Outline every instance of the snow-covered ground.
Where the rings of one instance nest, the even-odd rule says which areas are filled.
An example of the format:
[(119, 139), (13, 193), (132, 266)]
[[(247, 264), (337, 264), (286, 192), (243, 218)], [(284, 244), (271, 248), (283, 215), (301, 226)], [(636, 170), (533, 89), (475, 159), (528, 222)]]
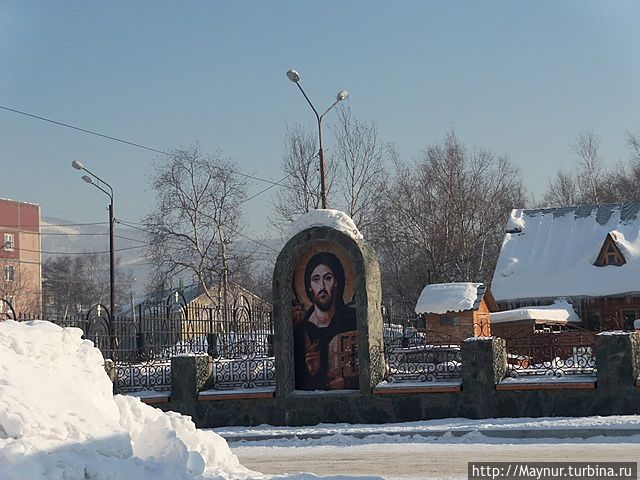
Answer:
[(318, 475), (346, 473), (379, 475), (386, 479), (467, 479), (467, 462), (478, 461), (528, 462), (541, 461), (636, 461), (640, 456), (640, 416), (624, 416), (568, 418), (518, 418), (474, 420), (464, 419), (450, 419), (378, 425), (320, 425), (312, 427), (274, 427), (270, 426), (221, 428), (215, 430), (227, 439), (233, 451), (246, 466), (275, 474), (305, 469)]

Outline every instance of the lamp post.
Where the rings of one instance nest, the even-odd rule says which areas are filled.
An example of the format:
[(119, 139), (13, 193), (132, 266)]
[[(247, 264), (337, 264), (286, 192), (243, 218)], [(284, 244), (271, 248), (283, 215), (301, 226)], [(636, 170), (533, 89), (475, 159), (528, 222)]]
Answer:
[(319, 141), (320, 177), (321, 175), (321, 194), (322, 208), (327, 209), (327, 200), (325, 176), (325, 167), (323, 147), (322, 136), (322, 119), (331, 109), (341, 101), (345, 100), (349, 95), (348, 91), (343, 90), (338, 93), (334, 102), (322, 115), (319, 115), (316, 109), (301, 86), (300, 83), (301, 78), (299, 74), (296, 70), (290, 69), (286, 74), (289, 79), (294, 83), (295, 83), (312, 109), (316, 117), (318, 125)]
[[(83, 170), (89, 174), (81, 177), (88, 184), (95, 186), (109, 197), (110, 201), (108, 209), (109, 213), (110, 258), (110, 324), (109, 326), (111, 341), (114, 342), (113, 321), (115, 313), (115, 267), (114, 244), (114, 212), (113, 203), (114, 197), (112, 188), (109, 184), (92, 172), (87, 169), (81, 162), (73, 160), (72, 167), (78, 170)], [(104, 184), (110, 191), (105, 190), (100, 184)], [(93, 182), (95, 177), (98, 183)]]

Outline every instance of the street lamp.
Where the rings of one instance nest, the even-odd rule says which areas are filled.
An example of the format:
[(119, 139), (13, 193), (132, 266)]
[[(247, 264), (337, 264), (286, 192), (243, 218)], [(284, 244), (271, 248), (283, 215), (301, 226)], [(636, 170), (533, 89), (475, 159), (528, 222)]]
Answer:
[(331, 109), (341, 101), (345, 100), (349, 95), (348, 91), (343, 90), (338, 93), (334, 102), (322, 115), (319, 115), (317, 111), (302, 88), (300, 84), (301, 77), (296, 70), (290, 69), (285, 75), (294, 83), (295, 83), (312, 109), (317, 119), (319, 136), (319, 153), (320, 165), (321, 187), (321, 192), (322, 208), (327, 209), (327, 201), (325, 177), (325, 167), (322, 137), (322, 119)]
[[(81, 162), (73, 160), (72, 165), (74, 169), (86, 171), (89, 175), (82, 176), (82, 180), (89, 184), (93, 185), (104, 193), (109, 197), (110, 201), (108, 209), (109, 211), (109, 225), (110, 247), (110, 323), (109, 327), (112, 343), (114, 339), (113, 334), (113, 320), (115, 313), (115, 267), (114, 244), (114, 227), (113, 190), (110, 185), (95, 174), (87, 169)], [(103, 184), (110, 190), (108, 192), (100, 185)], [(94, 177), (98, 182), (97, 184), (94, 180)]]

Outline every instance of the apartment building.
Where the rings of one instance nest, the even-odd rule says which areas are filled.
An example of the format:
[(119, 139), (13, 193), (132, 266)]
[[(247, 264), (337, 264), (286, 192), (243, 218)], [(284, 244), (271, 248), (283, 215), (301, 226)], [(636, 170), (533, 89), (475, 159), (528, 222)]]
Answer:
[[(41, 312), (41, 248), (40, 225), (40, 206), (36, 204), (23, 202), (0, 198), (0, 299), (4, 298), (12, 304), (16, 312), (36, 315)], [(4, 302), (0, 302), (0, 313), (5, 313), (7, 308)]]

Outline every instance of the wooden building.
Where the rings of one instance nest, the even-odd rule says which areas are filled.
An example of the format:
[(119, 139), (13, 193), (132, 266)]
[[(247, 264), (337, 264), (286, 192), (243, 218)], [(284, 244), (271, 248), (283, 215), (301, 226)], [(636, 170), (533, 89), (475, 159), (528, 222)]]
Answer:
[(640, 317), (640, 202), (526, 210), (513, 210), (508, 221), (506, 233), (493, 278), (492, 289), (499, 309), (504, 310), (528, 306), (549, 305), (562, 296), (569, 300), (583, 321), (583, 326), (589, 330), (608, 329), (632, 330), (634, 321)]
[(425, 330), (428, 336), (431, 331), (447, 335), (455, 338), (462, 339), (470, 337), (487, 336), (491, 335), (489, 313), (497, 309), (490, 289), (485, 284), (477, 283), (461, 282), (455, 283), (429, 284), (424, 288), (416, 305), (416, 313), (422, 316), (425, 322)]

